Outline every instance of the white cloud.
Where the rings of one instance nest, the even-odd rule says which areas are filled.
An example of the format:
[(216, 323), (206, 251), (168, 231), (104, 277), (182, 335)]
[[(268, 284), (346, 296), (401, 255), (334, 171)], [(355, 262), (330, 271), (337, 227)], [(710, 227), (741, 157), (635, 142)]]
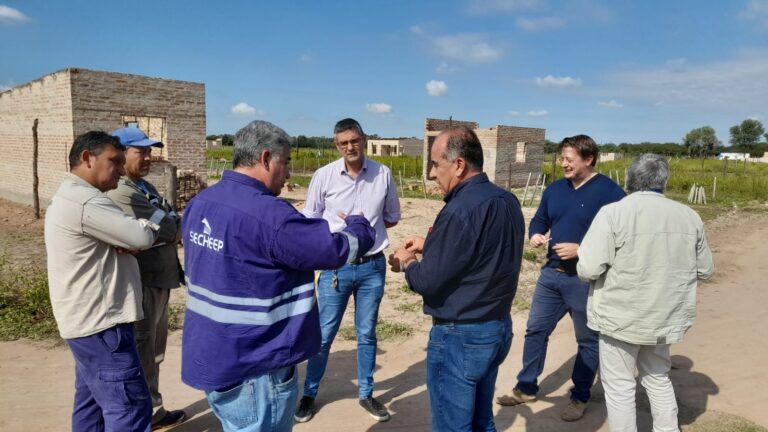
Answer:
[(265, 114), (264, 110), (257, 109), (244, 102), (241, 102), (231, 107), (231, 112), (236, 115), (258, 115), (260, 116)]
[(768, 30), (768, 0), (749, 0), (746, 5), (746, 8), (742, 11), (740, 15), (743, 19), (754, 22), (763, 30)]
[(598, 102), (598, 105), (604, 107), (614, 109), (619, 109), (624, 107), (624, 105), (619, 103), (612, 99), (613, 100), (611, 100), (607, 102)]
[(516, 18), (515, 24), (519, 29), (530, 32), (555, 29), (560, 28), (565, 26), (565, 22), (562, 18), (555, 17), (529, 18), (523, 17)]
[(420, 34), (424, 33), (424, 29), (421, 26), (417, 25), (412, 25), (411, 27), (410, 25), (409, 31), (414, 34)]
[(531, 117), (539, 117), (546, 116), (550, 113), (546, 110), (533, 110), (527, 112), (527, 115)]
[(305, 53), (303, 54), (301, 54), (299, 58), (299, 61), (303, 63), (308, 63), (312, 61), (313, 60), (313, 56), (309, 54)]
[(460, 35), (438, 37), (433, 40), (433, 45), (438, 56), (453, 60), (459, 60), (474, 63), (489, 63), (497, 61), (501, 58), (503, 54), (500, 48), (494, 47), (487, 41), (485, 36), (477, 34), (458, 34)]
[(431, 80), (426, 83), (426, 87), (427, 93), (431, 96), (441, 96), (448, 92), (448, 85), (443, 81)]
[(390, 114), (392, 109), (391, 105), (384, 103), (372, 103), (370, 104), (366, 104), (366, 111), (373, 114)]
[(560, 77), (556, 77), (552, 75), (548, 75), (543, 78), (537, 77), (536, 80), (537, 85), (541, 87), (556, 87), (560, 88), (569, 87), (578, 87), (582, 85), (582, 80), (578, 78), (573, 78), (568, 76)]
[(508, 113), (507, 114), (512, 117), (516, 117), (520, 115), (521, 114), (517, 111), (508, 111)]
[(0, 24), (5, 24), (22, 23), (30, 21), (28, 17), (18, 10), (4, 5), (0, 5)]
[(517, 11), (537, 8), (541, 2), (540, 0), (472, 0), (469, 7), (469, 11), (476, 14), (486, 14), (502, 12), (508, 13)]
[(678, 60), (659, 65), (633, 66), (625, 70), (610, 73), (601, 81), (607, 83), (600, 93), (605, 97), (609, 95), (620, 95), (622, 99), (672, 107), (680, 106), (697, 110), (711, 109), (731, 116), (733, 112), (758, 111), (764, 108), (764, 102), (768, 97), (768, 49), (762, 48), (739, 49), (731, 58), (708, 63), (692, 64)]

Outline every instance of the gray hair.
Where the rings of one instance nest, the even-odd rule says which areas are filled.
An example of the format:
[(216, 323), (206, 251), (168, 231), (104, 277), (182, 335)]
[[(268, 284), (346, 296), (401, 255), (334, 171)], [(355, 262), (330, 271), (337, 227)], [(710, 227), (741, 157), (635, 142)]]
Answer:
[(279, 160), (282, 155), (290, 152), (291, 140), (289, 135), (282, 129), (271, 123), (266, 121), (257, 120), (251, 122), (236, 133), (234, 141), (233, 164), (235, 168), (243, 166), (252, 167), (258, 164), (263, 151), (269, 151), (270, 156), (270, 160), (274, 159)]
[(453, 126), (443, 131), (441, 135), (446, 134), (448, 138), (442, 157), (448, 161), (453, 162), (459, 157), (463, 158), (467, 165), (472, 171), (481, 172), (483, 169), (484, 158), (480, 141), (473, 130), (465, 126)]
[(626, 188), (629, 193), (639, 191), (656, 189), (663, 191), (666, 187), (669, 176), (669, 166), (667, 160), (660, 155), (649, 153), (639, 155), (633, 162), (629, 168), (627, 173)]

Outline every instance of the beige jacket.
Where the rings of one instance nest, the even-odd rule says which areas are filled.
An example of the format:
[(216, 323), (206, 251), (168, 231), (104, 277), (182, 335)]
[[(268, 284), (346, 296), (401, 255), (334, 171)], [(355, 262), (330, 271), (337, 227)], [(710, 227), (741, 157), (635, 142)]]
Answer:
[(632, 193), (618, 202), (604, 206), (597, 214), (579, 247), (577, 271), (581, 279), (592, 283), (587, 304), (588, 327), (610, 337), (633, 344), (648, 345), (668, 344), (680, 341), (695, 320), (697, 279), (708, 279), (714, 272), (711, 252), (707, 244), (703, 222), (695, 211), (656, 192), (644, 191)]
[(46, 213), (45, 224), (45, 239), (48, 262), (49, 288), (53, 310), (62, 338), (68, 339), (92, 335), (120, 323), (130, 323), (142, 318), (142, 294), (139, 271), (136, 260), (131, 254), (117, 254), (116, 247), (135, 250), (148, 248), (155, 242), (157, 225), (145, 220), (138, 220), (127, 215), (104, 194), (77, 176), (69, 174), (53, 197)]

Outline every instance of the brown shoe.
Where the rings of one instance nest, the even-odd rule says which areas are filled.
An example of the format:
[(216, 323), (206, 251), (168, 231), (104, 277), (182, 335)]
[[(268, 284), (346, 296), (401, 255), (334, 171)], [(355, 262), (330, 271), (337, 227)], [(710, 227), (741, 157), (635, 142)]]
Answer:
[(509, 395), (503, 395), (496, 398), (496, 403), (503, 406), (514, 406), (527, 403), (534, 402), (537, 400), (536, 395), (529, 395), (520, 391), (516, 386)]
[(584, 415), (588, 403), (575, 400), (570, 400), (570, 402), (562, 412), (561, 415), (561, 419), (565, 421), (575, 421), (581, 419)]

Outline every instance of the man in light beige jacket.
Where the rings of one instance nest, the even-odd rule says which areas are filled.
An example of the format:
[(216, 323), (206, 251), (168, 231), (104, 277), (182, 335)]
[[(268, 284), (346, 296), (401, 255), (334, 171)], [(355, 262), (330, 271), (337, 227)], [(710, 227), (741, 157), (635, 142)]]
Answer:
[(702, 220), (697, 213), (688, 207), (665, 197), (663, 193), (670, 175), (667, 159), (655, 154), (643, 154), (633, 162), (627, 173), (627, 188), (630, 195), (615, 203), (604, 206), (597, 214), (579, 248), (577, 269), (580, 279), (591, 282), (587, 308), (588, 327), (599, 332), (600, 377), (604, 388), (610, 431), (637, 431), (635, 405), (635, 367), (650, 400), (654, 432), (678, 431), (677, 408), (673, 387), (669, 379), (670, 362), (670, 344), (680, 341), (693, 322), (696, 314), (696, 297), (697, 279), (708, 279), (714, 273), (712, 255), (707, 243)]
[(155, 241), (158, 226), (149, 221), (128, 216), (103, 193), (114, 188), (123, 172), (124, 150), (118, 139), (103, 132), (89, 132), (77, 137), (69, 153), (70, 172), (52, 199), (45, 218), (45, 239), (48, 262), (49, 288), (53, 310), (60, 332), (72, 351), (76, 367), (75, 397), (72, 419), (72, 431), (149, 431), (152, 412), (151, 401), (134, 342), (132, 323), (142, 318), (142, 296), (139, 269), (135, 258), (130, 252), (150, 247)]

